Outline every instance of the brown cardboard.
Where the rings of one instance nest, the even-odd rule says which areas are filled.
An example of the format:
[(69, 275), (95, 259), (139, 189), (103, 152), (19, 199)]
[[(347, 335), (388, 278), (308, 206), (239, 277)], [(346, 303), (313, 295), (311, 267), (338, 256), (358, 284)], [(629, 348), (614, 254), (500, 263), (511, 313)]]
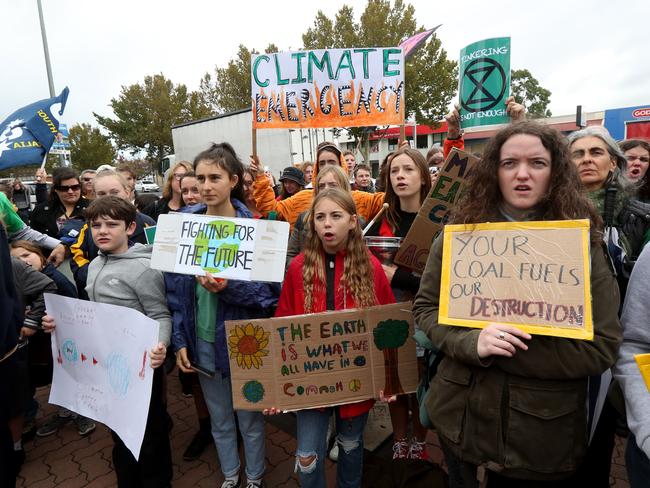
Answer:
[[(384, 390), (386, 396), (395, 393), (411, 393), (417, 389), (418, 376), (411, 303), (401, 303), (367, 308), (276, 318), (225, 322), (230, 359), (233, 402), (235, 409), (256, 410), (273, 407), (283, 410), (296, 410), (356, 402), (379, 397), (380, 390)], [(401, 346), (379, 350), (376, 343), (384, 344), (388, 336)], [(396, 334), (396, 326), (401, 333)]]
[(507, 324), (533, 334), (588, 339), (593, 338), (590, 286), (589, 220), (574, 220), (569, 221), (519, 222), (488, 223), (469, 225), (449, 225), (445, 227), (440, 297), (439, 322), (443, 324), (470, 327), (484, 327), (492, 323)]
[(467, 176), (479, 159), (468, 153), (454, 148), (447, 157), (438, 178), (429, 195), (425, 200), (409, 231), (396, 254), (394, 263), (422, 272), (425, 267), (431, 245), (437, 234), (441, 231), (447, 220), (449, 212), (462, 192)]

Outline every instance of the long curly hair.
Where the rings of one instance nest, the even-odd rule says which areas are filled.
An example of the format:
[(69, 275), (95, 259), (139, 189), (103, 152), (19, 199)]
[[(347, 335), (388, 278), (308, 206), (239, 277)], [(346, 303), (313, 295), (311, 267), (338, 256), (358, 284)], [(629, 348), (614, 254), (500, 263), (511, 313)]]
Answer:
[(401, 210), (400, 201), (392, 186), (390, 179), (391, 165), (395, 158), (400, 155), (404, 155), (408, 157), (412, 160), (420, 174), (421, 185), (420, 192), (420, 204), (422, 204), (429, 193), (431, 186), (431, 179), (427, 162), (423, 155), (418, 150), (407, 147), (403, 147), (393, 153), (387, 162), (384, 177), (385, 193), (384, 202), (389, 204), (385, 217), (394, 233), (399, 226), (399, 210)]
[[(350, 193), (339, 189), (327, 189), (318, 193), (313, 200), (311, 208), (307, 217), (307, 240), (304, 253), (303, 276), (303, 286), (305, 294), (305, 312), (310, 313), (323, 311), (325, 300), (315, 300), (315, 297), (324, 297), (326, 292), (325, 260), (324, 260), (325, 251), (321, 240), (316, 232), (314, 219), (315, 209), (321, 201), (328, 199), (334, 203), (351, 216), (356, 215), (356, 208)], [(344, 298), (349, 294), (353, 299), (355, 308), (363, 308), (375, 305), (377, 301), (374, 285), (374, 272), (368, 249), (364, 243), (360, 226), (357, 220), (356, 226), (349, 232), (345, 248), (345, 255), (343, 261), (343, 270), (340, 282), (335, 285), (335, 293), (342, 289)], [(319, 304), (320, 309), (316, 309), (315, 304)], [(346, 304), (347, 309), (353, 304)]]
[(498, 210), (503, 200), (498, 181), (498, 172), (501, 148), (511, 137), (522, 134), (538, 137), (551, 156), (551, 176), (548, 191), (536, 208), (539, 220), (552, 220), (591, 219), (591, 240), (596, 243), (602, 239), (602, 220), (587, 196), (579, 178), (577, 170), (570, 158), (567, 141), (557, 130), (534, 121), (523, 121), (512, 124), (498, 132), (490, 141), (484, 150), (482, 158), (468, 177), (467, 185), (452, 214), (449, 223), (466, 224), (488, 222), (498, 218)]

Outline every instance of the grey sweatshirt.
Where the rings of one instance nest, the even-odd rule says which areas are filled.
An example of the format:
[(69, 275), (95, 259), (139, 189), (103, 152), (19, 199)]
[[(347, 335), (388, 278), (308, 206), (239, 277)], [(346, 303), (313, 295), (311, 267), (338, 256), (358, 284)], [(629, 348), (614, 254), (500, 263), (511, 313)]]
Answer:
[(159, 322), (159, 341), (169, 346), (172, 325), (170, 313), (167, 306), (164, 281), (162, 272), (150, 268), (151, 247), (140, 244), (136, 244), (123, 254), (100, 254), (89, 264), (86, 291), (91, 301), (122, 306), (137, 310), (150, 318)]
[(628, 426), (634, 435), (638, 446), (650, 459), (650, 392), (643, 379), (634, 357), (638, 354), (650, 353), (650, 285), (650, 246), (646, 246), (634, 266), (629, 282), (621, 320), (624, 331), (624, 337), (619, 354), (619, 358), (614, 369), (614, 375), (621, 385), (623, 390), (626, 404)]

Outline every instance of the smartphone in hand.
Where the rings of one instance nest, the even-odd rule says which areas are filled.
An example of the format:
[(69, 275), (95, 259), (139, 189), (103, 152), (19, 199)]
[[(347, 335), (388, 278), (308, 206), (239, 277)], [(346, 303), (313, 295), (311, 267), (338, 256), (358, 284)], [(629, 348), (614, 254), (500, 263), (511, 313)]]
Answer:
[(214, 378), (216, 374), (216, 372), (203, 367), (193, 361), (190, 361), (190, 369), (209, 378)]

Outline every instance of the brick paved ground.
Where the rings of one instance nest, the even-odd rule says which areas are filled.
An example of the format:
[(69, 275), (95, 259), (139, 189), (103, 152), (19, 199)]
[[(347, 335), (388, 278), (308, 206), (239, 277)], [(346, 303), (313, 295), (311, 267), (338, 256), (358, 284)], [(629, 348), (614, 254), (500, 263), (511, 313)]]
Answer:
[[(27, 458), (18, 481), (17, 487), (40, 488), (63, 487), (67, 488), (84, 487), (116, 487), (116, 479), (111, 466), (111, 455), (112, 441), (106, 427), (98, 424), (97, 430), (85, 438), (79, 437), (72, 424), (68, 424), (56, 434), (46, 438), (37, 438), (26, 443)], [(223, 479), (219, 469), (215, 448), (211, 445), (197, 461), (189, 462), (182, 461), (182, 453), (195, 432), (197, 422), (192, 399), (181, 396), (179, 382), (174, 375), (169, 375), (169, 412), (174, 421), (171, 439), (174, 464), (174, 477), (173, 484), (175, 488), (194, 487), (219, 487)], [(270, 488), (298, 487), (298, 483), (293, 471), (296, 444), (291, 419), (271, 419), (266, 426), (266, 439), (267, 483)], [(611, 486), (618, 488), (628, 487), (624, 463), (624, 443), (618, 438), (613, 458)], [(39, 422), (56, 411), (56, 407), (46, 404), (50, 388), (42, 388), (37, 392), (37, 397), (42, 406), (39, 415)], [(442, 455), (435, 434), (430, 433), (428, 439), (429, 454), (434, 462), (442, 463)], [(334, 487), (335, 465), (327, 460), (327, 472), (329, 485)], [(385, 444), (378, 451), (379, 455), (390, 458), (390, 446)]]

